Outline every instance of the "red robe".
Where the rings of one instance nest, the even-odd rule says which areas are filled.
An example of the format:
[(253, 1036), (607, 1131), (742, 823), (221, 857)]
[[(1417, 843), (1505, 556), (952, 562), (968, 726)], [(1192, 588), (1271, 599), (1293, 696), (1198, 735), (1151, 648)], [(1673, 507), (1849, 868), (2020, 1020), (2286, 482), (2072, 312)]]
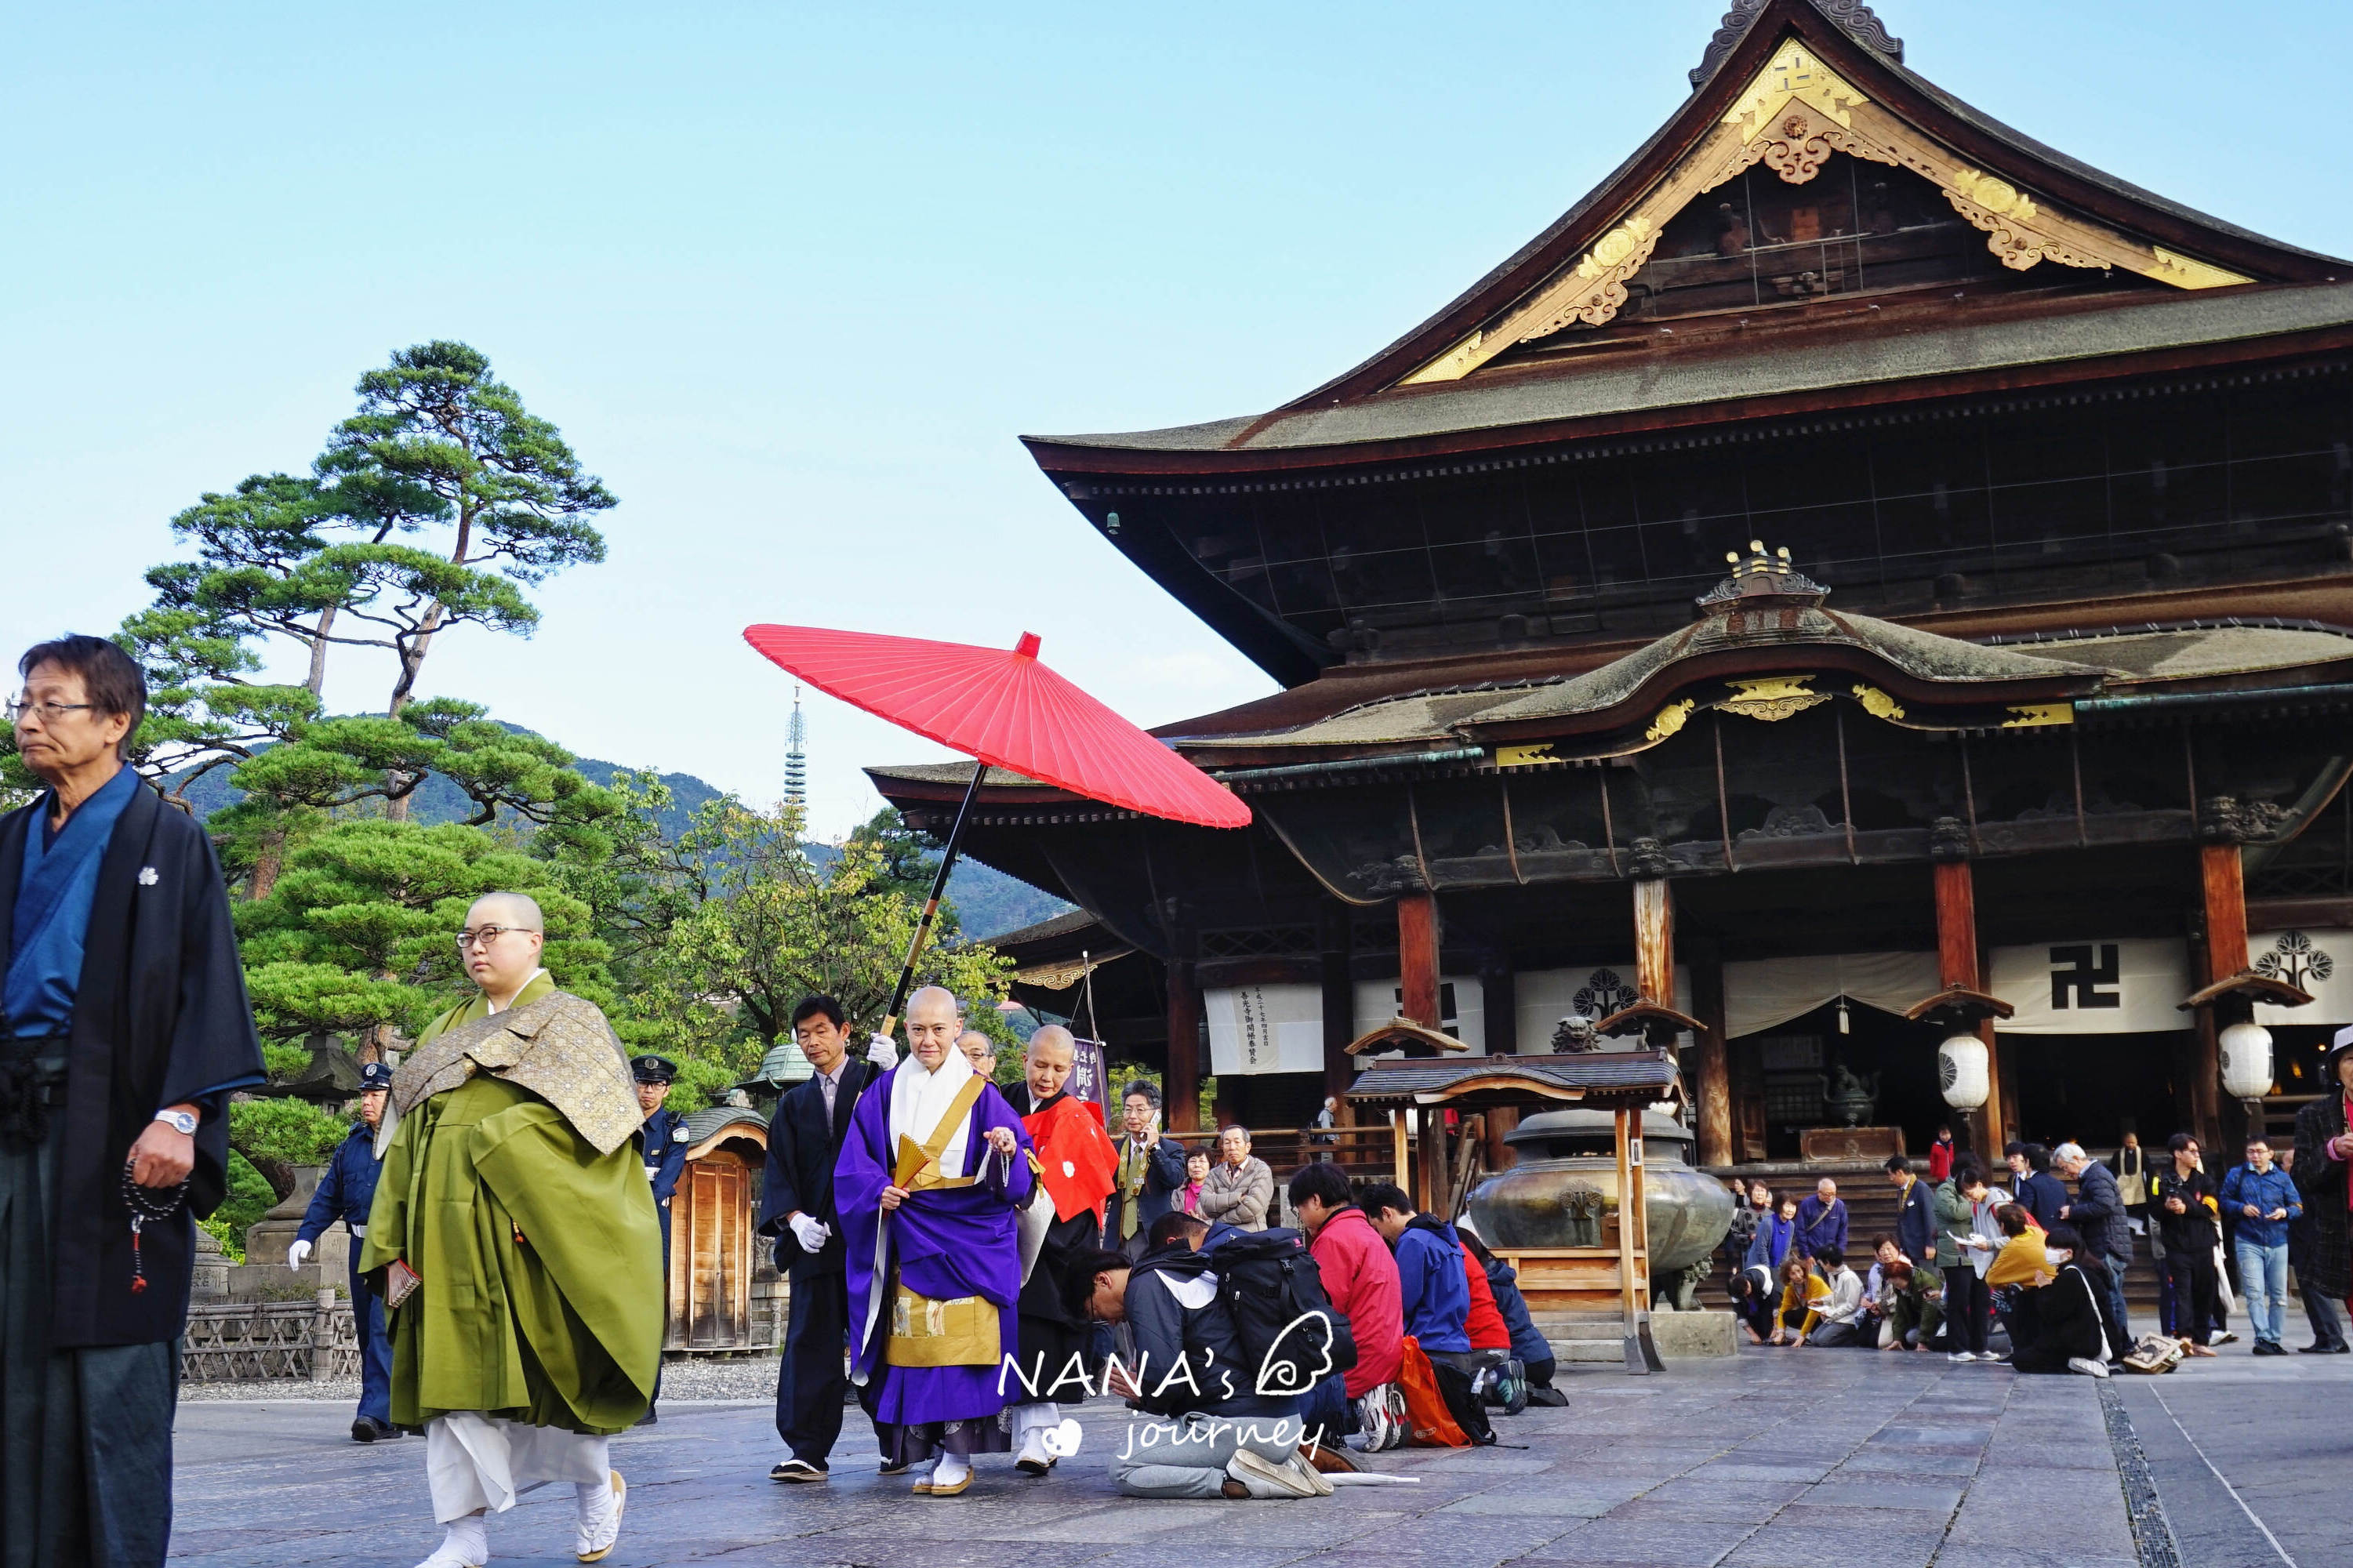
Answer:
[(1066, 1095), (1059, 1097), (1044, 1110), (1022, 1118), (1033, 1142), (1040, 1171), (1039, 1181), (1053, 1202), (1057, 1219), (1066, 1221), (1091, 1211), (1101, 1225), (1107, 1199), (1116, 1185), (1117, 1154), (1107, 1135), (1100, 1106)]

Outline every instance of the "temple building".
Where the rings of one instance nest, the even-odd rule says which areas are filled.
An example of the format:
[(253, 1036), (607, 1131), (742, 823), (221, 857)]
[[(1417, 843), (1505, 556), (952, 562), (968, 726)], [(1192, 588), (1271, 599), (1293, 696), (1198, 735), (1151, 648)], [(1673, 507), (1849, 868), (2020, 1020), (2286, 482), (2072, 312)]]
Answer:
[[(1117, 1056), (1164, 1068), (1176, 1128), (1198, 1126), (1206, 1074), (1223, 1118), (1295, 1127), (1356, 1075), (1349, 1045), (1399, 1016), (1488, 1056), (1664, 1047), (1677, 1063), (1703, 1165), (1872, 1163), (1951, 1121), (1968, 1142), (2202, 1131), (2211, 1146), (2316, 1089), (2317, 1042), (2353, 1016), (2353, 264), (2263, 237), (2103, 174), (1994, 121), (1907, 68), (1900, 41), (1855, 0), (1742, 0), (1704, 49), (1683, 107), (1596, 189), (1449, 305), (1329, 383), (1269, 412), (1133, 434), (1028, 437), (1036, 462), (1089, 525), (1282, 685), (1280, 693), (1157, 731), (1252, 806), (1252, 826), (1222, 833), (1138, 817), (1005, 774), (985, 781), (966, 852), (1082, 907), (1011, 941), (1029, 1000), (1069, 1014), (1091, 963), (1094, 1023)], [(971, 775), (965, 764), (870, 770), (912, 822), (944, 829)]]

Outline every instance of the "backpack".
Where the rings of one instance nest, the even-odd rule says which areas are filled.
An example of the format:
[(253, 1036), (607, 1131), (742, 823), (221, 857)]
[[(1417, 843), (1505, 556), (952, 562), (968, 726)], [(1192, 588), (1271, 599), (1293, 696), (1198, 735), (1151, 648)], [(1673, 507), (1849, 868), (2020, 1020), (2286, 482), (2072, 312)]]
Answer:
[(1413, 1446), (1457, 1447), (1493, 1445), (1496, 1440), (1471, 1376), (1451, 1363), (1434, 1360), (1420, 1349), (1415, 1335), (1403, 1336), (1400, 1380), (1408, 1406)]
[(1273, 1229), (1229, 1237), (1201, 1255), (1218, 1273), (1219, 1299), (1231, 1317), (1243, 1352), (1254, 1367), (1255, 1392), (1263, 1394), (1303, 1394), (1322, 1377), (1352, 1369), (1358, 1358), (1347, 1319), (1335, 1308), (1323, 1285), (1319, 1268), (1295, 1231)]

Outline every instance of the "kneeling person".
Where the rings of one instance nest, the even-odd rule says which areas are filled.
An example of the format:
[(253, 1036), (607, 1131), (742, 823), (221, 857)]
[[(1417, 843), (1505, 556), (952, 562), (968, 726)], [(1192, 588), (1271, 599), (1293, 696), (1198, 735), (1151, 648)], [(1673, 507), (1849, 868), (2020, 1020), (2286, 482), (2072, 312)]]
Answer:
[(1240, 1330), (1220, 1297), (1212, 1263), (1197, 1251), (1208, 1227), (1179, 1211), (1154, 1222), (1141, 1259), (1100, 1251), (1080, 1262), (1072, 1276), (1087, 1291), (1083, 1306), (1094, 1320), (1124, 1326), (1129, 1347), (1106, 1373), (1106, 1386), (1148, 1417), (1130, 1423), (1113, 1462), (1113, 1480), (1125, 1496), (1167, 1499), (1285, 1499), (1329, 1495), (1333, 1487), (1299, 1452), (1304, 1428), (1296, 1395), (1261, 1395), (1234, 1380), (1247, 1363)]

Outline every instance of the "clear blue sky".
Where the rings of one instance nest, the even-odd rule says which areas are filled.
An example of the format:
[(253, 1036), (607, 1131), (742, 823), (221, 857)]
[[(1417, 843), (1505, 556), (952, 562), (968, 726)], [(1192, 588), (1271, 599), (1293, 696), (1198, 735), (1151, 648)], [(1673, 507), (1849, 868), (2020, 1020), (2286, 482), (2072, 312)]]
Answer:
[[(165, 521), (203, 490), (310, 461), (362, 370), (432, 336), (473, 342), (617, 491), (608, 563), (556, 580), (529, 642), (470, 630), (436, 647), (423, 689), (478, 699), (587, 754), (692, 772), (760, 799), (779, 791), (787, 682), (737, 639), (750, 621), (798, 621), (1001, 644), (1036, 629), (1049, 660), (1140, 722), (1157, 723), (1249, 698), (1271, 685), (1097, 540), (1030, 465), (1015, 435), (1119, 430), (1260, 411), (1350, 365), (1443, 302), (1567, 206), (1673, 110), (1725, 0), (1423, 5), (628, 6), (562, 5), (40, 6), (17, 14), (0, 84), (8, 158), (0, 528), (15, 567), (0, 634), (10, 648), (65, 626), (107, 631), (143, 599), (139, 570), (173, 553)], [(2342, 159), (2353, 5), (2252, 0), (2223, 9), (2176, 0), (1889, 0), (1880, 12), (1929, 78), (2028, 132), (2172, 197), (2301, 245), (2353, 256)], [(836, 836), (878, 804), (857, 766), (942, 753), (827, 700), (811, 701), (813, 826)], [(339, 708), (381, 706), (390, 670), (347, 657), (328, 694)]]

